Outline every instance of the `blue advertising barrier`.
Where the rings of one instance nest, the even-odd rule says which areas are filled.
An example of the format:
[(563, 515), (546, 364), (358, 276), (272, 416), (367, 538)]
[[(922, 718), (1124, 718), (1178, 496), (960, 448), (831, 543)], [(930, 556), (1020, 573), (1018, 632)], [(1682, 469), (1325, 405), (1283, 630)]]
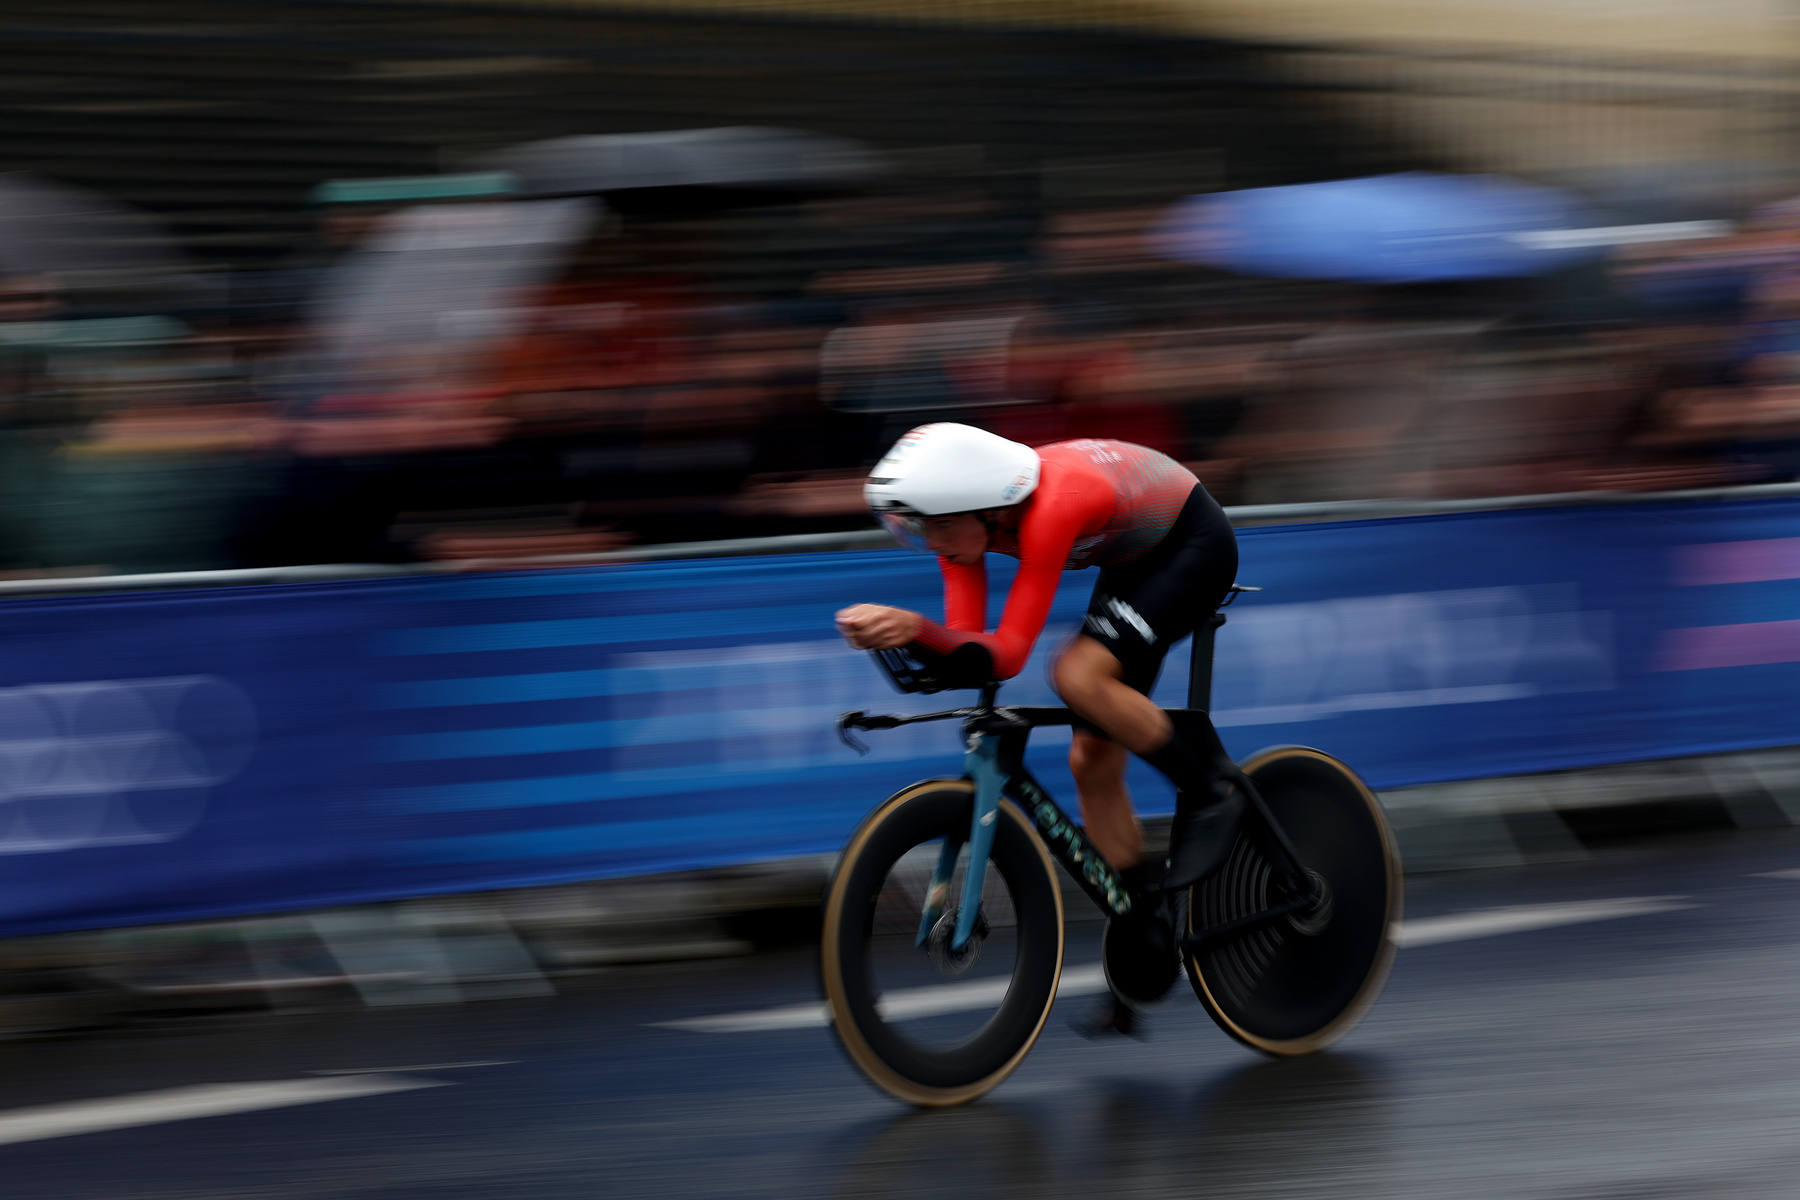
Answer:
[[(873, 734), (867, 759), (838, 743), (832, 721), (844, 709), (922, 711), (962, 697), (899, 697), (831, 631), (834, 610), (863, 599), (937, 611), (940, 588), (933, 562), (896, 550), (5, 601), (0, 646), (0, 932), (7, 935), (230, 915), (713, 866), (833, 851), (876, 800), (920, 776), (956, 772), (960, 745), (951, 723)], [(1234, 754), (1277, 743), (1309, 743), (1341, 756), (1378, 788), (1800, 742), (1800, 500), (1777, 499), (1480, 513), (1241, 530), (1242, 581), (1265, 588), (1236, 605), (1219, 640), (1214, 716)], [(1077, 625), (1093, 575), (1070, 574), (1034, 661), (1004, 695), (1017, 702), (1049, 702), (1047, 656)], [(1065, 731), (1043, 730), (1034, 768), (1069, 803)], [(1169, 810), (1169, 789), (1139, 763), (1132, 782), (1145, 811)], [(1180, 704), (1186, 687), (1185, 647), (1174, 651), (1157, 697)], [(997, 598), (1010, 563), (995, 558)]]

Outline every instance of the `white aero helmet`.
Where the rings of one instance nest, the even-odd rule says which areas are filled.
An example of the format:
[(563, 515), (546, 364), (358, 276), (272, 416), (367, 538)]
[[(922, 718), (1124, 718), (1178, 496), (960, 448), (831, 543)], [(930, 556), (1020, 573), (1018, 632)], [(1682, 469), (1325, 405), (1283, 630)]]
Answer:
[(865, 485), (865, 498), (877, 517), (902, 544), (917, 550), (927, 549), (920, 519), (1003, 507), (1022, 502), (1038, 485), (1040, 460), (1035, 449), (974, 427), (955, 423), (934, 423), (915, 428), (901, 437), (872, 471)]

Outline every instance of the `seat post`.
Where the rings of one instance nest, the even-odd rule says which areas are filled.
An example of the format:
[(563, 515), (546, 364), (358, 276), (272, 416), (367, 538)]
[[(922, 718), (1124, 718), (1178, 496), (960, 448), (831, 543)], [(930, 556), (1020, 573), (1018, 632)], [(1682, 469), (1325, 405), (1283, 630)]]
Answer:
[(1191, 659), (1187, 706), (1201, 711), (1210, 711), (1215, 640), (1217, 630), (1227, 622), (1224, 612), (1216, 612), (1198, 623), (1192, 636)]

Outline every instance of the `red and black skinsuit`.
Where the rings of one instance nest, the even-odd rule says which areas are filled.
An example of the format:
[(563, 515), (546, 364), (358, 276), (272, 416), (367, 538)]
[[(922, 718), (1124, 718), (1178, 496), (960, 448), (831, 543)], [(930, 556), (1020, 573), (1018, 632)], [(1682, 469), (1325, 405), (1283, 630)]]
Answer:
[(1126, 681), (1147, 693), (1169, 644), (1190, 632), (1201, 615), (1216, 609), (1236, 574), (1236, 540), (1222, 511), (1188, 469), (1157, 451), (1121, 441), (1082, 439), (1037, 447), (1041, 465), (1038, 485), (1023, 505), (1016, 534), (997, 529), (990, 550), (1021, 560), (997, 631), (986, 633), (986, 564), (958, 565), (940, 557), (947, 597), (944, 624), (925, 620), (914, 645), (947, 664), (953, 677), (1007, 680), (1022, 670), (1044, 625), (1063, 571), (1101, 567), (1084, 634), (1104, 643), (1126, 666)]

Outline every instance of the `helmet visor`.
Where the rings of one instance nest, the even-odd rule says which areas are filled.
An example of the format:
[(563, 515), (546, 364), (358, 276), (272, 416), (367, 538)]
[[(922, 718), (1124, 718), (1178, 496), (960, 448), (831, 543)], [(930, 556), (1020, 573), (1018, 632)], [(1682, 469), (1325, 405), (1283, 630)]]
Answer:
[(930, 549), (925, 534), (923, 520), (916, 515), (892, 511), (884, 511), (876, 514), (879, 521), (902, 546), (919, 553), (929, 553)]

